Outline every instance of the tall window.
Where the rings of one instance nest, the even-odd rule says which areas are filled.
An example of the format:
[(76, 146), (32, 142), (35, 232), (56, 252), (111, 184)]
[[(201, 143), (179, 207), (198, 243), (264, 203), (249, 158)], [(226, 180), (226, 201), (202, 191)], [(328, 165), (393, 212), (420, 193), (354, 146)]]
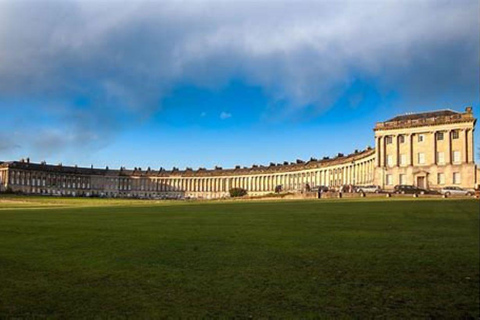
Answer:
[(386, 184), (390, 186), (391, 185), (393, 185), (393, 181), (392, 176), (391, 174), (387, 174), (386, 177)]
[(418, 164), (425, 164), (425, 154), (423, 153), (418, 153)]
[(441, 185), (445, 184), (445, 177), (444, 173), (438, 173), (437, 176), (437, 184)]
[(386, 144), (392, 144), (392, 136), (386, 136), (385, 138)]
[(459, 132), (458, 130), (454, 130), (453, 132), (452, 130), (452, 139), (458, 139), (459, 137)]
[(393, 156), (391, 155), (387, 155), (387, 165), (389, 166), (393, 166)]
[(438, 132), (437, 135), (437, 140), (444, 140), (444, 133), (442, 132)]
[(456, 163), (460, 163), (461, 161), (461, 156), (460, 151), (453, 151), (453, 162)]
[(418, 137), (418, 142), (423, 142), (425, 138), (424, 134), (419, 134)]
[(406, 165), (407, 163), (407, 158), (406, 154), (400, 154), (400, 165)]
[(460, 184), (461, 182), (461, 177), (459, 172), (454, 172), (453, 175), (453, 183), (456, 184)]
[(399, 184), (403, 185), (406, 184), (406, 175), (404, 174), (400, 174), (399, 177)]
[(405, 142), (405, 136), (404, 135), (400, 135), (399, 138), (399, 143), (401, 144)]
[(444, 152), (437, 152), (437, 163), (440, 164), (445, 164), (445, 161)]

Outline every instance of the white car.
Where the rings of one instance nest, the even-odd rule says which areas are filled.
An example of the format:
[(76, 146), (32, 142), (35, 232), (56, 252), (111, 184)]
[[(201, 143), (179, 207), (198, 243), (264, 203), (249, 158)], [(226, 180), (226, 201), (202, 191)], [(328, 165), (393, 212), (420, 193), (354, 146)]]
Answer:
[(379, 193), (381, 190), (379, 186), (374, 185), (371, 185), (367, 186), (358, 186), (356, 189), (358, 193)]
[(449, 186), (442, 188), (440, 192), (443, 195), (448, 195), (446, 196), (453, 195), (458, 195), (469, 196), (473, 195), (473, 191), (463, 189), (459, 187), (452, 186)]

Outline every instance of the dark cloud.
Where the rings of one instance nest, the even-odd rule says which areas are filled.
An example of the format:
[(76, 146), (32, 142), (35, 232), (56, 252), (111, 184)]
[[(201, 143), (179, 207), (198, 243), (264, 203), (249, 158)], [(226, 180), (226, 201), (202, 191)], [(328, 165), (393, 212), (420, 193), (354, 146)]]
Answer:
[[(144, 118), (161, 108), (162, 98), (178, 84), (189, 83), (209, 88), (218, 88), (234, 77), (263, 88), (273, 105), (282, 107), (281, 115), (298, 112), (308, 105), (324, 110), (334, 104), (357, 78), (375, 79), (381, 91), (398, 93), (406, 104), (434, 105), (443, 97), (451, 103), (466, 103), (478, 100), (478, 20), (478, 1), (424, 1), (420, 2), (390, 1), (343, 1), (335, 2), (313, 1), (244, 1), (232, 2), (210, 1), (64, 1), (12, 1), (0, 1), (0, 95), (5, 98), (28, 97), (39, 102), (37, 107), (58, 120), (53, 129), (44, 126), (36, 127), (37, 132), (47, 132), (44, 141), (36, 143), (43, 150), (61, 150), (66, 144), (96, 145), (96, 137), (120, 130), (125, 124)], [(88, 102), (80, 106), (72, 101), (77, 97), (88, 97)]]

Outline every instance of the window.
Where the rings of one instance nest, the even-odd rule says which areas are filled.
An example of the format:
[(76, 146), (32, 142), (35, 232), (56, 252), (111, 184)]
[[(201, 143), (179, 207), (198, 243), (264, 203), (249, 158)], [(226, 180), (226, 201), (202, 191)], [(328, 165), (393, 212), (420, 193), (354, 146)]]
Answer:
[(400, 135), (399, 138), (399, 143), (401, 144), (405, 142), (405, 136), (404, 135)]
[(425, 137), (424, 138), (424, 134), (419, 134), (418, 137), (418, 142), (423, 142)]
[(407, 163), (407, 158), (406, 154), (400, 154), (400, 165), (406, 165)]
[(391, 185), (393, 185), (393, 181), (392, 176), (391, 174), (387, 174), (386, 177), (386, 184), (390, 186)]
[(461, 177), (459, 172), (454, 172), (453, 175), (453, 183), (456, 184), (460, 184), (461, 180)]
[(393, 166), (393, 156), (391, 155), (387, 155), (387, 165), (389, 166)]
[(441, 185), (445, 184), (445, 178), (444, 173), (438, 173), (437, 176), (437, 184)]
[(403, 185), (406, 184), (406, 175), (404, 174), (400, 174), (399, 177), (399, 184)]
[(444, 152), (437, 152), (437, 163), (440, 164), (445, 164), (445, 161)]
[(458, 139), (459, 137), (459, 132), (458, 130), (454, 130), (453, 132), (452, 130), (452, 139)]
[(459, 163), (461, 162), (460, 151), (453, 151), (453, 162), (455, 163)]
[(425, 164), (425, 154), (423, 153), (418, 153), (418, 164)]
[(392, 144), (392, 136), (386, 136), (385, 138), (386, 144)]
[(444, 140), (444, 133), (442, 132), (438, 132), (437, 135), (437, 140)]

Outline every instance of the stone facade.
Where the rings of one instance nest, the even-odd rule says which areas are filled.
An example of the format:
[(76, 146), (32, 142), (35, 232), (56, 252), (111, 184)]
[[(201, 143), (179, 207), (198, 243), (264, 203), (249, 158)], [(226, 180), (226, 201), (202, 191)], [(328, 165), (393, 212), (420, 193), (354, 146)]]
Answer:
[(340, 154), (334, 158), (315, 159), (305, 162), (299, 160), (295, 163), (271, 164), (267, 166), (255, 166), (247, 168), (223, 169), (175, 170), (142, 170), (138, 167), (131, 171), (123, 168), (117, 170), (73, 167), (33, 163), (27, 160), (15, 162), (0, 162), (0, 191), (8, 190), (30, 194), (41, 194), (63, 196), (87, 196), (167, 198), (216, 198), (227, 197), (231, 188), (238, 187), (246, 189), (249, 195), (262, 195), (274, 192), (277, 186), (282, 186), (283, 191), (297, 192), (308, 186), (322, 185), (334, 188), (346, 185), (367, 185), (376, 184), (387, 190), (393, 188), (397, 184), (412, 184), (429, 188), (439, 188), (445, 185), (456, 185), (472, 189), (478, 181), (479, 172), (474, 163), (473, 148), (473, 133), (475, 122), (471, 111), (468, 107), (465, 113), (459, 113), (450, 110), (400, 116), (385, 122), (377, 123), (374, 130), (376, 149), (370, 148), (344, 156)]
[(385, 122), (377, 123), (374, 130), (375, 134), (376, 156), (376, 170), (375, 177), (376, 183), (386, 190), (391, 189), (398, 184), (408, 184), (430, 189), (439, 189), (445, 186), (458, 186), (466, 188), (473, 188), (477, 180), (477, 170), (474, 160), (474, 147), (473, 136), (475, 121), (470, 106), (464, 114), (449, 110), (399, 116)]

